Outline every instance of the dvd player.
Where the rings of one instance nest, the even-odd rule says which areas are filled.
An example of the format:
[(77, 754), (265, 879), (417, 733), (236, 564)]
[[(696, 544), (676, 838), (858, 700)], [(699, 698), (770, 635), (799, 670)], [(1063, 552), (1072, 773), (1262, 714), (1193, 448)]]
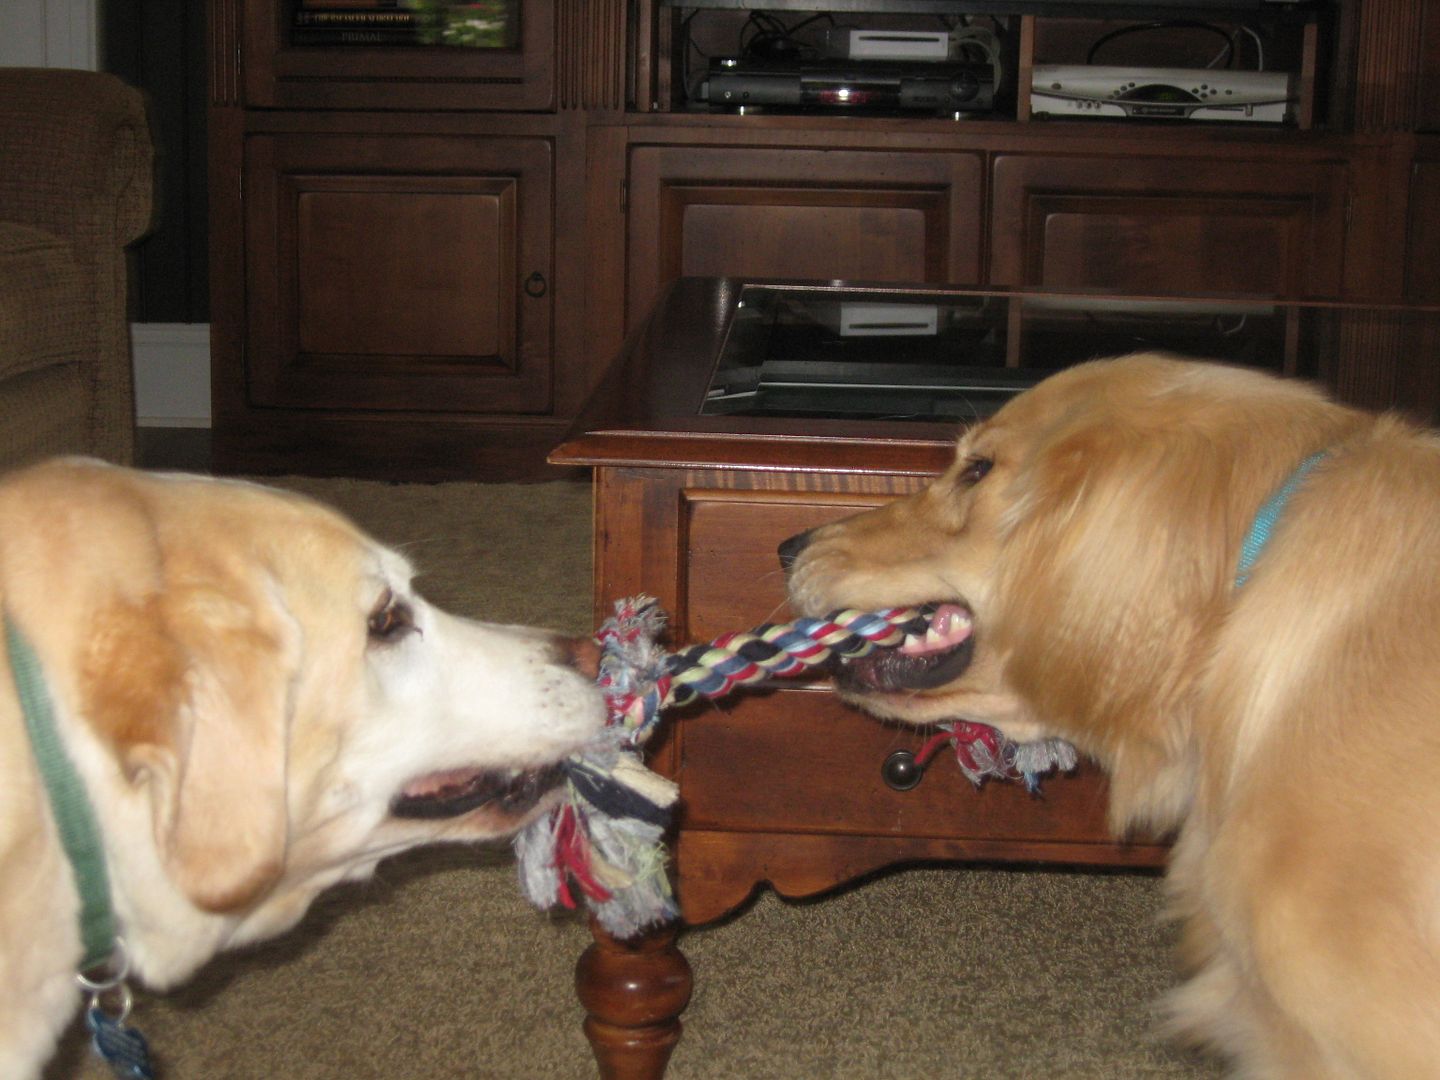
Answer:
[(834, 110), (890, 110), (944, 112), (984, 112), (994, 108), (994, 68), (988, 63), (879, 61), (760, 62), (731, 58), (712, 58), (707, 77), (698, 88), (697, 99), (718, 107), (771, 107)]

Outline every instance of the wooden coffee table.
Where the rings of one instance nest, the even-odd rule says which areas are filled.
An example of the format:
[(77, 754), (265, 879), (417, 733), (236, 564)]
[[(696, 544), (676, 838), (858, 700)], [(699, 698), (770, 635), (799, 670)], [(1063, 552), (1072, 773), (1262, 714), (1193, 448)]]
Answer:
[[(593, 468), (595, 499), (595, 597), (597, 622), (610, 614), (614, 599), (648, 592), (670, 613), (673, 641), (685, 644), (788, 615), (776, 546), (796, 532), (916, 490), (948, 464), (957, 430), (956, 423), (700, 414), (743, 287), (734, 281), (689, 279), (679, 282), (610, 373), (574, 437), (552, 453), (553, 463)], [(1040, 798), (1011, 783), (971, 787), (951, 760), (938, 760), (915, 789), (900, 792), (886, 783), (881, 770), (894, 750), (919, 748), (925, 732), (883, 725), (841, 704), (822, 682), (732, 697), (720, 705), (680, 714), (649, 749), (652, 767), (680, 782), (682, 804), (672, 846), (674, 879), (686, 925), (703, 925), (734, 911), (762, 884), (787, 897), (812, 897), (891, 864), (934, 860), (1156, 866), (1166, 854), (1163, 844), (1114, 844), (1106, 831), (1106, 784), (1091, 765), (1049, 781)], [(586, 1026), (605, 1077), (660, 1077), (680, 1030), (678, 1017), (690, 997), (690, 973), (670, 930), (633, 944), (598, 938), (579, 965), (578, 990), (589, 1014)]]
[[(1247, 299), (1116, 296), (687, 279), (675, 284), (596, 390), (591, 407), (552, 461), (593, 468), (595, 491), (595, 593), (597, 622), (619, 597), (650, 593), (670, 612), (675, 643), (698, 641), (789, 615), (775, 547), (792, 534), (914, 491), (948, 464), (958, 427), (1054, 369), (1095, 356), (1155, 347), (1317, 380), (1343, 400), (1372, 407), (1402, 407), (1424, 423), (1440, 418), (1440, 368), (1426, 360), (1440, 348), (1440, 313), (1435, 308)], [(651, 764), (680, 783), (682, 804), (673, 841), (673, 873), (685, 923), (699, 926), (732, 912), (763, 884), (788, 897), (814, 896), (892, 864), (941, 860), (1150, 867), (1161, 863), (1168, 849), (1161, 843), (1116, 844), (1107, 837), (1105, 783), (1090, 765), (1048, 782), (1040, 799), (1009, 783), (971, 788), (951, 760), (939, 760), (913, 791), (893, 788), (881, 772), (892, 753), (921, 745), (923, 732), (880, 724), (839, 704), (820, 682), (733, 697), (673, 719), (652, 749)], [(606, 1078), (659, 1078), (679, 1032), (692, 981), (671, 929), (634, 943), (613, 942), (601, 934), (582, 960), (576, 984), (589, 1014), (586, 1027)]]

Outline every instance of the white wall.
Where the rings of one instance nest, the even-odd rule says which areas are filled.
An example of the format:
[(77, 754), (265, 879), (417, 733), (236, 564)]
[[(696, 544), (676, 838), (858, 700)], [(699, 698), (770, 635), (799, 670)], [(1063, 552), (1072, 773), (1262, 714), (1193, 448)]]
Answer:
[(0, 65), (78, 68), (93, 70), (98, 66), (98, 0), (0, 0)]
[[(209, 324), (136, 324), (132, 326), (138, 421), (142, 426), (208, 427), (210, 423)], [(39, 66), (95, 70), (99, 65), (99, 0), (0, 0), (0, 66)]]

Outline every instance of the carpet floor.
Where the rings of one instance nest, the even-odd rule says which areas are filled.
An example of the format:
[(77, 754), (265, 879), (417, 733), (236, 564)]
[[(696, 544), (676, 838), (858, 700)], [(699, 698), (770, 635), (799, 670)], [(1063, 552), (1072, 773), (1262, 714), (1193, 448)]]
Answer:
[[(888, 873), (823, 899), (795, 904), (764, 893), (735, 918), (681, 937), (695, 972), (695, 994), (668, 1074), (671, 1080), (920, 1080), (924, 1078), (1200, 1079), (1219, 1076), (1214, 1066), (1162, 1044), (1153, 1034), (1155, 999), (1173, 984), (1170, 931), (1160, 920), (1160, 884), (1154, 874), (924, 867)], [(145, 1032), (168, 1080), (408, 1078), (582, 1079), (596, 1075), (573, 990), (573, 966), (590, 937), (579, 918), (537, 914), (519, 894), (508, 850), (452, 847), (412, 853), (384, 863), (373, 881), (324, 895), (296, 930), (276, 941), (216, 958), (188, 986), (167, 995), (139, 993), (133, 1022)], [(270, 480), (329, 502), (407, 553), (421, 571), (418, 586), (430, 599), (461, 613), (498, 621), (529, 622), (577, 633), (590, 631), (590, 491), (582, 483), (393, 485), (362, 480)], [(45, 1080), (101, 1080), (109, 1074), (89, 1057), (77, 1024)]]

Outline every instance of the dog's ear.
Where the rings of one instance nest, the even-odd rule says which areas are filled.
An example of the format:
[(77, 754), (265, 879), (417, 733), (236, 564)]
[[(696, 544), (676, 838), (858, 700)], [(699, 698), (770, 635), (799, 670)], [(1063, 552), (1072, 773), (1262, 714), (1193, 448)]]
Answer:
[(218, 912), (240, 909), (273, 884), (283, 868), (287, 838), (286, 761), (290, 695), (297, 664), (286, 617), (276, 598), (263, 588), (241, 591), (211, 583), (169, 589), (140, 603), (118, 603), (99, 613), (84, 667), (84, 686), (92, 721), (114, 749), (131, 783), (149, 790), (155, 842), (170, 877), (199, 908)]
[(1207, 620), (1218, 618), (1228, 584), (1228, 525), (1235, 516), (1227, 504), (1228, 462), (1187, 435), (1138, 429), (1114, 420), (1075, 426), (1041, 448), (1018, 481), (1024, 515), (1013, 524), (1000, 594), (1006, 598), (1002, 637), (1013, 657), (1006, 676), (1044, 715), (1063, 716), (1093, 737), (1091, 749), (1104, 757), (1112, 775), (1112, 816), (1117, 823), (1169, 824), (1183, 788), (1188, 720), (1185, 692)]

